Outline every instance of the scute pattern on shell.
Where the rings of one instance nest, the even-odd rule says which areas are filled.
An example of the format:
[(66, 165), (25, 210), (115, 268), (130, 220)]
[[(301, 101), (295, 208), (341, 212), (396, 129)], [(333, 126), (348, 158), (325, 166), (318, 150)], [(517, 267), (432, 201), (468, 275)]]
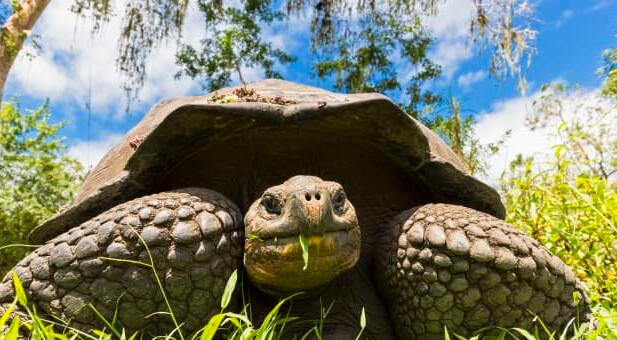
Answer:
[(389, 306), (396, 330), (400, 337), (406, 339), (441, 339), (444, 327), (459, 334), (468, 335), (484, 326), (518, 327), (529, 328), (534, 317), (529, 312), (536, 313), (551, 329), (561, 329), (571, 318), (578, 316), (584, 320), (590, 319), (586, 289), (563, 262), (523, 232), (494, 217), (465, 207), (443, 204), (430, 204), (406, 211), (397, 216), (391, 225), (391, 234), (385, 235), (377, 264), (378, 281)]
[[(174, 328), (169, 318), (164, 316), (144, 317), (158, 311), (168, 311), (150, 267), (121, 261), (126, 260), (150, 263), (150, 254), (177, 318), (186, 324), (185, 330), (195, 330), (204, 325), (211, 316), (219, 310), (219, 304), (226, 281), (234, 269), (238, 268), (242, 257), (243, 243), (242, 219), (238, 208), (221, 194), (205, 189), (191, 188), (143, 197), (121, 204), (49, 241), (18, 263), (14, 269), (21, 280), (29, 297), (29, 303), (34, 303), (39, 311), (68, 320), (73, 318), (73, 326), (84, 329), (103, 326), (102, 322), (87, 305), (91, 303), (110, 321), (117, 303), (120, 323), (130, 331), (147, 327), (159, 327), (152, 332), (168, 331)], [(5, 276), (0, 286), (0, 313), (13, 300), (12, 271)], [(199, 221), (216, 219), (220, 223), (210, 223), (207, 236)], [(149, 255), (140, 238), (148, 245)]]

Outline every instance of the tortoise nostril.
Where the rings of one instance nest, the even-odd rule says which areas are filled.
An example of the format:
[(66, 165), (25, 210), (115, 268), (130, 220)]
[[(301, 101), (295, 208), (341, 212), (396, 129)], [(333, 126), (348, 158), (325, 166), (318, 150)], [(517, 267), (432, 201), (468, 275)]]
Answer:
[(319, 193), (316, 193), (315, 195), (315, 199), (318, 200), (320, 200), (321, 197)]
[(311, 201), (311, 195), (308, 193), (305, 194), (305, 198), (307, 201)]

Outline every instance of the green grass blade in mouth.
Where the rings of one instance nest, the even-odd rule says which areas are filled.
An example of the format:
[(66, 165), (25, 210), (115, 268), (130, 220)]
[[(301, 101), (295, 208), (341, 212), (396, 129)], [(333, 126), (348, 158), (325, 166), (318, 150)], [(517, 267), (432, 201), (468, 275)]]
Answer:
[(309, 256), (308, 243), (308, 239), (305, 235), (301, 234), (299, 236), (299, 242), (301, 247), (304, 264), (303, 270), (306, 270), (308, 267)]
[(257, 235), (255, 234), (248, 234), (247, 237), (247, 239), (252, 240), (254, 240), (262, 242), (265, 241)]

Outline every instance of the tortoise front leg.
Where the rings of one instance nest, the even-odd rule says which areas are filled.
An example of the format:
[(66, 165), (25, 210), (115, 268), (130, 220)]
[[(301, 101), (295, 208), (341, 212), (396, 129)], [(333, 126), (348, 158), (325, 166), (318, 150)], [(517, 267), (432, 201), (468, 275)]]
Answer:
[[(465, 207), (443, 204), (429, 204), (400, 213), (391, 224), (381, 248), (376, 271), (381, 292), (386, 298), (398, 335), (405, 339), (441, 338), (445, 325), (451, 331), (466, 336), (486, 326), (515, 327), (530, 328), (535, 313), (552, 329), (562, 329), (570, 319), (577, 317), (588, 319), (588, 301), (584, 287), (575, 277), (570, 268), (525, 233), (492, 216)], [(575, 294), (579, 294), (581, 303), (577, 305)]]
[[(81, 328), (102, 327), (103, 323), (87, 305), (91, 304), (111, 322), (117, 305), (120, 328), (124, 327), (130, 332), (144, 328), (155, 332), (168, 331), (174, 328), (168, 316), (161, 314), (151, 315), (156, 312), (169, 312), (150, 264), (150, 254), (160, 282), (178, 322), (185, 324), (183, 331), (192, 331), (204, 326), (208, 319), (219, 310), (221, 296), (227, 279), (239, 265), (242, 257), (243, 232), (241, 215), (236, 205), (219, 193), (207, 189), (191, 188), (143, 197), (121, 204), (49, 241), (18, 263), (14, 270), (20, 278), (32, 303), (48, 315), (73, 320), (73, 325)], [(0, 283), (0, 305), (9, 303), (13, 300), (12, 271)]]

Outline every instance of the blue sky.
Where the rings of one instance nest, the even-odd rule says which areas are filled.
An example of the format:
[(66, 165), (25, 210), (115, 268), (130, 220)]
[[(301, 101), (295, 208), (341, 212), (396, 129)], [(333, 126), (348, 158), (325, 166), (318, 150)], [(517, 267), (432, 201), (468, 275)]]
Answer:
[[(468, 37), (469, 17), (473, 11), (472, 0), (448, 0), (443, 4), (438, 16), (427, 20), (427, 25), (437, 38), (430, 55), (444, 67), (444, 75), (430, 85), (432, 90), (444, 94), (452, 93), (461, 99), (464, 109), (476, 116), (478, 137), (484, 142), (494, 141), (508, 128), (514, 131), (503, 155), (491, 160), (493, 170), (488, 176), (489, 181), (495, 178), (514, 155), (520, 152), (532, 154), (550, 146), (549, 138), (543, 133), (532, 135), (524, 131), (524, 118), (540, 85), (557, 79), (579, 84), (592, 93), (601, 83), (595, 72), (602, 62), (601, 53), (604, 49), (616, 46), (617, 20), (617, 0), (577, 1), (542, 0), (533, 2), (538, 20), (535, 26), (539, 33), (536, 44), (537, 52), (526, 74), (530, 85), (527, 94), (523, 95), (517, 91), (515, 79), (499, 81), (487, 76), (488, 60), (486, 54), (473, 50)], [(175, 80), (174, 43), (165, 44), (154, 53), (148, 63), (148, 78), (139, 100), (129, 113), (125, 112), (125, 97), (120, 87), (122, 80), (115, 71), (116, 41), (119, 29), (118, 18), (114, 18), (99, 34), (92, 36), (87, 25), (68, 11), (69, 1), (52, 1), (34, 29), (42, 45), (41, 53), (30, 61), (23, 52), (10, 75), (5, 95), (18, 97), (23, 108), (35, 108), (49, 98), (54, 120), (68, 123), (61, 133), (66, 139), (70, 154), (89, 165), (95, 162), (159, 100), (176, 96), (204, 94), (199, 81), (187, 79)], [(305, 20), (299, 19), (295, 22), (269, 29), (267, 33), (274, 46), (283, 46), (301, 58), (296, 63), (284, 68), (283, 73), (289, 80), (321, 86), (328, 85), (311, 78), (306, 39), (308, 25)], [(198, 11), (192, 6), (184, 28), (184, 41), (196, 42), (204, 35)], [(253, 80), (262, 79), (258, 71), (247, 69), (244, 77)], [(405, 77), (405, 65), (400, 65), (401, 76)]]

